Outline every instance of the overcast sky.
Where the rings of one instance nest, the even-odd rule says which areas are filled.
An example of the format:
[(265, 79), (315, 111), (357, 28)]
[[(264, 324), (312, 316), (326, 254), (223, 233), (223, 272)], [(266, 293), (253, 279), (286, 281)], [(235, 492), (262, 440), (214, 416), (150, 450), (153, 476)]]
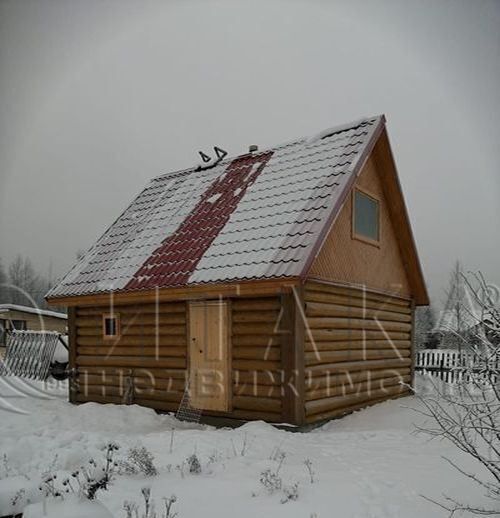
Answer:
[(73, 264), (77, 250), (88, 248), (151, 177), (172, 170), (189, 167), (198, 162), (197, 150), (219, 145), (234, 155), (245, 152), (249, 144), (272, 145), (366, 116), (386, 113), (388, 128), (426, 279), (432, 296), (439, 301), (454, 259), (459, 258), (468, 269), (481, 269), (490, 280), (500, 285), (500, 0), (425, 1), (381, 0), (360, 1), (268, 0), (260, 1), (0, 0), (0, 257), (9, 262), (16, 253), (28, 255), (45, 274), (52, 264), (54, 276), (60, 276)]

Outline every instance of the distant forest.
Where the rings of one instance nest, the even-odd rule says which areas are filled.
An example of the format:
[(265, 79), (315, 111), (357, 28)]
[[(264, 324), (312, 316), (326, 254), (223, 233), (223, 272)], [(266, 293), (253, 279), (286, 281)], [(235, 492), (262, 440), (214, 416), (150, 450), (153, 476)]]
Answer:
[[(18, 255), (6, 266), (0, 257), (0, 304), (4, 303), (8, 303), (41, 308), (49, 308), (44, 298), (51, 287), (55, 284), (55, 280), (48, 277), (37, 272), (32, 262), (29, 258)], [(50, 309), (62, 309), (50, 307)]]

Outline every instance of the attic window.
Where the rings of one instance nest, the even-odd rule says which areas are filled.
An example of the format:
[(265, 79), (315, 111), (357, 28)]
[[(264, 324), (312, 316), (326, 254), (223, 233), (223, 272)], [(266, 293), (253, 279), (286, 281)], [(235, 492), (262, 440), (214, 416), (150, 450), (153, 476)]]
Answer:
[(104, 314), (103, 317), (103, 334), (104, 338), (116, 338), (120, 336), (120, 320), (118, 314)]
[(353, 195), (353, 237), (367, 241), (373, 244), (378, 244), (380, 235), (379, 222), (379, 201), (371, 195), (356, 189)]

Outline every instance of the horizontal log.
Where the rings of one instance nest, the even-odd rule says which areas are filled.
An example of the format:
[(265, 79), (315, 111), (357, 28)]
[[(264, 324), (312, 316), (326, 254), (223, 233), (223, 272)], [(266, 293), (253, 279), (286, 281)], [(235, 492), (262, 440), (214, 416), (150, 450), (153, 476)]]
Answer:
[(124, 367), (116, 367), (105, 365), (107, 366), (83, 366), (78, 369), (78, 375), (86, 375), (84, 374), (103, 376), (128, 376), (133, 375), (156, 380), (161, 379), (165, 380), (172, 379), (182, 380), (186, 379), (187, 374), (187, 370), (183, 368), (176, 369), (162, 368), (144, 368), (140, 367), (136, 368)]
[(306, 330), (305, 334), (306, 340), (310, 342), (315, 341), (344, 341), (353, 339), (380, 340), (389, 338), (393, 340), (409, 340), (409, 332), (400, 332), (392, 331), (384, 333), (383, 331), (361, 330), (341, 330), (319, 329), (312, 329), (309, 331)]
[(281, 410), (281, 399), (273, 399), (265, 397), (237, 396), (233, 396), (232, 402), (235, 409), (256, 411), (259, 412), (270, 412), (279, 413)]
[[(186, 315), (183, 313), (175, 313), (173, 314), (159, 315), (147, 314), (125, 315), (120, 315), (120, 324), (122, 327), (126, 327), (130, 325), (153, 326), (160, 325), (186, 325)], [(87, 327), (100, 328), (102, 331), (102, 316), (84, 316), (80, 317), (77, 317), (76, 322), (77, 327)]]
[[(165, 411), (174, 412), (178, 409), (179, 403), (177, 402), (148, 400), (140, 398), (135, 398), (134, 404), (158, 410)], [(80, 403), (93, 402), (104, 404), (122, 404), (122, 398), (118, 396), (103, 396), (96, 394), (85, 396), (83, 394), (77, 393), (75, 397), (75, 400)]]
[(279, 311), (233, 311), (232, 316), (232, 322), (235, 323), (261, 322), (265, 323), (269, 323), (273, 325), (278, 321)]
[(406, 308), (410, 307), (410, 300), (406, 298), (395, 296), (397, 295), (386, 294), (372, 291), (367, 288), (342, 286), (319, 282), (310, 279), (306, 284), (306, 290), (326, 293), (344, 296), (348, 298), (359, 298), (365, 300), (369, 300), (381, 303), (389, 302), (394, 305), (398, 305)]
[(113, 313), (118, 313), (121, 315), (146, 314), (144, 313), (151, 314), (186, 313), (186, 303), (184, 302), (174, 303), (170, 302), (168, 303), (161, 303), (157, 305), (153, 303), (149, 304), (125, 305), (124, 306), (118, 305), (112, 306), (82, 307), (77, 307), (77, 317), (99, 315)]
[(236, 347), (239, 346), (250, 346), (254, 347), (259, 346), (265, 347), (272, 346), (279, 346), (281, 343), (281, 337), (276, 335), (272, 336), (262, 335), (233, 335), (231, 341), (232, 345)]
[(235, 299), (232, 299), (231, 305), (233, 312), (242, 311), (271, 311), (280, 309), (280, 302), (278, 298), (274, 297), (267, 297), (265, 298)]
[(281, 356), (281, 352), (280, 348), (272, 347), (268, 348), (262, 347), (234, 347), (233, 350), (233, 359), (250, 359), (272, 361), (279, 361)]
[(307, 319), (307, 325), (312, 329), (351, 329), (370, 330), (392, 332), (390, 331), (407, 332), (411, 331), (411, 324), (399, 322), (379, 321), (351, 318), (320, 317), (311, 317)]
[(347, 350), (390, 349), (409, 349), (411, 346), (411, 340), (350, 340), (349, 341), (317, 342), (313, 343), (309, 342), (305, 342), (305, 352), (336, 350)]
[[(131, 325), (129, 326), (120, 326), (120, 337), (131, 337), (135, 336), (146, 337), (154, 337), (158, 336), (162, 337), (167, 336), (178, 335), (185, 336), (187, 331), (185, 325), (180, 326), (172, 325), (165, 325), (157, 327), (153, 326)], [(103, 337), (103, 331), (102, 327), (77, 327), (77, 336), (92, 336)]]
[(401, 384), (402, 383), (408, 383), (412, 380), (410, 375), (403, 377), (397, 377), (373, 379), (352, 384), (346, 384), (309, 391), (306, 394), (306, 401), (310, 401), (332, 397), (343, 396), (351, 394), (370, 392)]
[(375, 350), (357, 350), (335, 351), (329, 351), (311, 352), (305, 353), (305, 361), (307, 366), (330, 363), (353, 361), (359, 361), (402, 358), (407, 358), (411, 355), (409, 350), (377, 349)]
[(108, 346), (112, 345), (121, 346), (183, 346), (185, 347), (187, 343), (187, 336), (173, 335), (171, 336), (160, 336), (158, 339), (154, 336), (147, 336), (143, 337), (135, 336), (125, 336), (118, 338), (105, 339), (101, 337), (85, 337), (79, 336), (76, 341), (78, 346)]
[[(156, 391), (146, 390), (140, 390), (133, 395), (144, 400), (151, 400), (179, 402), (182, 397), (183, 393), (182, 391), (172, 391), (160, 390)], [(102, 396), (112, 396), (123, 397), (125, 393), (125, 387), (121, 387), (105, 385), (84, 385), (79, 388), (80, 393), (84, 395), (90, 395), (94, 394)]]
[(271, 323), (236, 323), (232, 325), (232, 331), (233, 335), (263, 335), (267, 336), (278, 335), (285, 333), (290, 333), (289, 329), (285, 331), (278, 329), (276, 325)]
[(345, 385), (351, 385), (355, 383), (369, 380), (374, 380), (382, 378), (396, 377), (403, 378), (410, 375), (410, 371), (409, 366), (401, 369), (394, 368), (392, 369), (382, 369), (347, 372), (315, 377), (307, 376), (305, 380), (305, 387), (306, 393), (330, 387)]
[(306, 302), (305, 307), (305, 312), (307, 317), (345, 317), (356, 318), (373, 319), (375, 318), (386, 321), (405, 322), (411, 322), (411, 315), (394, 311), (376, 310), (366, 308), (343, 305), (332, 303)]
[(317, 365), (306, 367), (306, 376), (324, 376), (329, 373), (331, 374), (363, 370), (388, 369), (395, 368), (399, 369), (411, 365), (411, 359), (407, 358), (402, 359), (389, 359), (364, 361), (342, 362)]
[[(135, 387), (142, 390), (153, 389), (180, 391), (184, 391), (186, 384), (185, 379), (176, 379), (172, 378), (168, 379), (151, 378), (147, 377), (133, 376), (133, 382)], [(129, 376), (117, 376), (115, 375), (103, 376), (95, 374), (78, 374), (77, 379), (80, 384), (114, 386), (123, 387), (127, 386)]]
[(107, 365), (115, 367), (148, 368), (186, 368), (186, 358), (162, 358), (158, 360), (151, 358), (144, 358), (121, 356), (114, 356), (106, 359), (101, 356), (86, 356), (78, 355), (76, 358), (76, 362), (77, 366), (96, 366)]
[(306, 415), (310, 416), (318, 414), (326, 411), (330, 411), (339, 408), (343, 408), (383, 397), (390, 397), (401, 393), (407, 390), (404, 386), (398, 385), (392, 387), (366, 392), (351, 394), (344, 396), (340, 396), (309, 401), (305, 403)]
[(368, 300), (344, 297), (340, 295), (336, 295), (314, 291), (306, 291), (304, 297), (306, 303), (316, 302), (319, 303), (334, 304), (343, 305), (347, 307), (352, 307), (365, 308), (374, 311), (381, 311), (379, 310), (395, 312), (407, 315), (411, 314), (411, 309), (408, 307), (392, 304), (388, 301), (382, 303), (366, 299)]
[(128, 356), (151, 357), (159, 358), (166, 357), (186, 357), (186, 349), (183, 347), (135, 347), (137, 346), (119, 347), (100, 346), (96, 347), (82, 346), (78, 348), (78, 355), (96, 355), (108, 358), (115, 356)]
[(238, 370), (255, 371), (263, 371), (267, 370), (272, 371), (278, 371), (281, 367), (281, 363), (276, 361), (252, 360), (234, 359), (232, 363), (233, 368)]
[(399, 394), (376, 398), (368, 401), (364, 401), (356, 404), (338, 408), (310, 416), (306, 416), (306, 423), (308, 424), (317, 423), (328, 419), (337, 418), (353, 412), (388, 400), (406, 396), (409, 395), (409, 391), (404, 391)]
[(280, 386), (272, 385), (265, 385), (241, 384), (233, 384), (233, 396), (250, 396), (259, 397), (280, 399), (282, 396), (282, 390)]
[(233, 382), (234, 384), (239, 385), (246, 384), (250, 386), (254, 384), (261, 385), (266, 385), (281, 386), (282, 382), (282, 376), (281, 372), (263, 371), (243, 371), (234, 369), (232, 374)]

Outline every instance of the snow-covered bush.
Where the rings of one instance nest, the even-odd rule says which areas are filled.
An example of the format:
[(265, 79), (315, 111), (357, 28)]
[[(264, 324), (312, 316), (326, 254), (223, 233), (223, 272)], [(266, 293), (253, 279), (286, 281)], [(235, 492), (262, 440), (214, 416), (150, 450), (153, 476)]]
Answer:
[(266, 469), (265, 471), (261, 472), (259, 481), (264, 487), (269, 494), (272, 494), (282, 489), (282, 480), (278, 473), (278, 471), (274, 471), (270, 469)]
[(188, 457), (186, 461), (189, 468), (189, 472), (192, 474), (200, 474), (202, 471), (201, 464), (196, 454), (194, 453)]
[(164, 497), (163, 500), (164, 504), (164, 508), (160, 516), (156, 510), (156, 504), (152, 497), (151, 488), (147, 487), (142, 487), (141, 492), (143, 499), (143, 504), (142, 509), (136, 502), (125, 501), (123, 505), (126, 514), (126, 518), (175, 518), (179, 514), (173, 510), (173, 506), (177, 500), (175, 494), (168, 498)]
[(283, 488), (283, 496), (281, 500), (282, 504), (286, 503), (290, 501), (295, 501), (299, 498), (299, 494), (298, 487), (299, 489), (299, 485), (297, 482)]
[[(418, 429), (432, 436), (448, 440), (460, 450), (472, 457), (488, 471), (490, 477), (467, 471), (448, 458), (448, 462), (471, 481), (484, 489), (486, 496), (491, 500), (491, 508), (485, 508), (447, 497), (445, 503), (437, 503), (453, 515), (461, 510), (480, 515), (496, 515), (500, 513), (500, 342), (500, 310), (491, 296), (492, 291), (480, 274), (471, 279), (465, 279), (477, 305), (480, 309), (479, 322), (474, 331), (474, 342), (465, 344), (462, 349), (472, 348), (474, 353), (473, 360), (465, 363), (461, 368), (463, 381), (458, 382), (452, 391), (443, 389), (442, 384), (435, 383), (434, 394), (418, 394), (424, 406), (423, 414), (430, 419), (430, 424)], [(467, 339), (457, 335), (457, 339)]]
[(108, 443), (104, 450), (105, 457), (102, 464), (98, 464), (94, 459), (90, 459), (87, 466), (83, 466), (79, 469), (72, 472), (70, 477), (64, 478), (59, 485), (57, 473), (46, 473), (42, 476), (42, 480), (39, 488), (45, 497), (59, 498), (64, 499), (65, 494), (73, 494), (77, 495), (82, 499), (94, 500), (98, 490), (107, 490), (114, 476), (117, 465), (114, 460), (114, 454), (120, 448), (114, 443)]
[(142, 474), (149, 477), (158, 475), (158, 471), (154, 463), (154, 457), (152, 453), (143, 446), (130, 448), (126, 459), (119, 462), (118, 465), (119, 470), (121, 474), (135, 475)]

